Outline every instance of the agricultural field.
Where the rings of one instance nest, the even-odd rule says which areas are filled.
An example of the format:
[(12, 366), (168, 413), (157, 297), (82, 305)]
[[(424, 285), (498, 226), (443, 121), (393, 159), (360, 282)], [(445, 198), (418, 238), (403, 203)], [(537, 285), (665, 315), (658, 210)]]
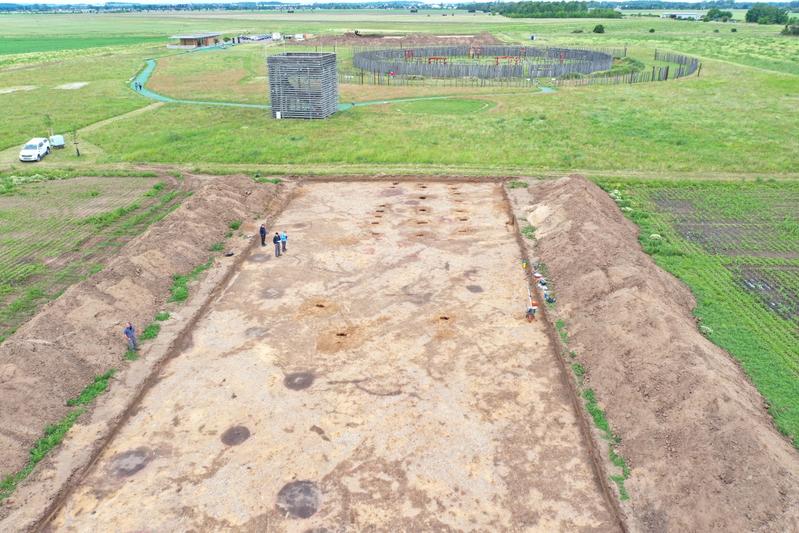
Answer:
[(108, 259), (131, 238), (139, 234), (150, 224), (162, 218), (178, 205), (184, 194), (154, 177), (104, 177), (42, 176), (34, 174), (20, 176), (8, 175), (0, 176), (0, 306), (0, 343), (4, 340), (43, 303), (58, 297), (67, 287), (100, 271)]
[(639, 225), (641, 245), (661, 266), (687, 283), (697, 299), (695, 313), (702, 331), (714, 342), (727, 350), (736, 358), (766, 399), (777, 426), (799, 446), (799, 293), (799, 186), (797, 182), (760, 181), (743, 183), (711, 182), (604, 181), (600, 184), (612, 194), (628, 217)]

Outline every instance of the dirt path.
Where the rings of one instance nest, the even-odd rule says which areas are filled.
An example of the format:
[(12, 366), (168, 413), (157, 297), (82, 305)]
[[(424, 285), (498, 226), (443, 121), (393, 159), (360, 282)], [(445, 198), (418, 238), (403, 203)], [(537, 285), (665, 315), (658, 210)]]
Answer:
[(49, 525), (56, 530), (209, 530), (307, 531), (314, 528), (394, 531), (431, 530), (614, 530), (615, 524), (599, 487), (551, 346), (541, 324), (529, 324), (521, 319), (526, 293), (516, 245), (498, 184), (399, 184), (385, 183), (320, 183), (305, 186), (277, 223), (290, 234), (288, 254), (274, 259), (270, 245), (252, 254), (187, 340), (182, 354), (174, 359)]

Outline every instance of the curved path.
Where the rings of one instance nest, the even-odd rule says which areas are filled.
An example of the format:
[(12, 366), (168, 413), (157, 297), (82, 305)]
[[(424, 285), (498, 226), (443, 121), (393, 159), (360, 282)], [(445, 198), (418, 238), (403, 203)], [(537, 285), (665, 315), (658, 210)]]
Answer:
[[(179, 99), (157, 93), (147, 88), (146, 84), (154, 72), (156, 65), (156, 59), (147, 59), (145, 68), (140, 71), (128, 84), (131, 89), (148, 98), (158, 101), (168, 103), (246, 108), (263, 109), (272, 109), (270, 104), (256, 104), (233, 102), (198, 100)], [(338, 110), (343, 111), (355, 107), (427, 100), (440, 100), (456, 98), (463, 98), (464, 95), (444, 95), (440, 96), (430, 96), (376, 100), (363, 102), (343, 103), (338, 103)], [(539, 87), (541, 93), (553, 93), (556, 89), (548, 87)], [(137, 90), (133, 84), (140, 83), (143, 89)], [(488, 95), (475, 95), (479, 97)]]

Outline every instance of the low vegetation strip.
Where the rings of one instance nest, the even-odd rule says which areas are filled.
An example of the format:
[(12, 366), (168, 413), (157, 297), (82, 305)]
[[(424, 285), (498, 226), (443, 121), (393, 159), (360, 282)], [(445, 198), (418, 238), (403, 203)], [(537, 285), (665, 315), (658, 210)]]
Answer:
[(705, 335), (736, 358), (766, 400), (777, 427), (799, 447), (799, 211), (799, 184), (795, 182), (761, 182), (739, 183), (709, 182), (605, 181), (600, 184), (613, 197), (627, 217), (638, 225), (640, 246), (662, 267), (688, 284), (698, 301), (694, 312)]
[[(625, 219), (615, 201), (597, 186), (581, 177), (569, 177), (513, 191), (518, 209), (526, 209), (529, 224), (536, 226), (536, 248), (558, 292), (556, 316), (568, 317), (568, 346), (577, 353), (584, 372), (583, 386), (593, 392), (585, 400), (605, 413), (608, 424), (623, 437), (609, 459), (620, 468), (629, 502), (623, 503), (632, 529), (637, 530), (789, 530), (799, 518), (799, 510), (792, 503), (799, 499), (799, 480), (791, 473), (799, 471), (799, 458), (790, 442), (779, 434), (764, 407), (762, 398), (730, 356), (703, 336), (691, 311), (697, 303), (685, 285), (660, 268), (639, 247), (637, 226)], [(736, 317), (723, 317), (736, 325)]]

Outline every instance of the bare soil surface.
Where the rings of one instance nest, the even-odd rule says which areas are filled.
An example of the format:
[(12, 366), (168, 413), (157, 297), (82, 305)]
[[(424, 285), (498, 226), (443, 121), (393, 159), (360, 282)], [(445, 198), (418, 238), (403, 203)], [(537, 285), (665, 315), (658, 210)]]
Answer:
[(522, 320), (527, 295), (518, 247), (499, 183), (314, 183), (302, 187), (275, 227), (290, 234), (287, 254), (275, 259), (271, 246), (254, 250), (198, 323), (184, 345), (55, 516), (48, 528), (60, 531), (217, 530), (268, 531), (437, 531), (441, 530), (612, 531), (618, 528), (594, 473), (561, 370), (543, 323)]
[(637, 531), (799, 531), (799, 453), (775, 430), (762, 398), (728, 354), (700, 335), (691, 311), (696, 303), (687, 287), (659, 268), (639, 248), (636, 225), (626, 220), (609, 196), (584, 178), (576, 176), (555, 181), (532, 183), (529, 188), (512, 190), (513, 204), (529, 213), (528, 220), (536, 229), (536, 252), (546, 266), (559, 299), (554, 314), (566, 322), (570, 343), (587, 371), (587, 381), (606, 411), (612, 427), (623, 437), (621, 451), (633, 469), (626, 483), (631, 498), (626, 505), (629, 527)]
[(103, 271), (71, 287), (59, 298), (49, 304), (0, 346), (0, 477), (16, 471), (26, 462), (29, 448), (42, 434), (45, 427), (60, 420), (69, 410), (65, 403), (89, 384), (94, 376), (121, 365), (126, 346), (122, 331), (125, 322), (132, 321), (141, 331), (168, 299), (172, 274), (188, 272), (211, 257), (210, 244), (222, 240), (231, 219), (245, 220), (244, 230), (254, 231), (253, 215), (267, 210), (281, 188), (271, 184), (260, 185), (245, 177), (228, 176), (207, 181), (176, 211), (125, 246)]
[(438, 35), (426, 33), (396, 34), (382, 34), (378, 32), (364, 32), (360, 35), (356, 35), (353, 31), (339, 35), (322, 35), (301, 41), (294, 41), (293, 44), (311, 46), (332, 46), (397, 47), (447, 45), (484, 45), (503, 44), (495, 36), (488, 32), (483, 32), (471, 35)]

